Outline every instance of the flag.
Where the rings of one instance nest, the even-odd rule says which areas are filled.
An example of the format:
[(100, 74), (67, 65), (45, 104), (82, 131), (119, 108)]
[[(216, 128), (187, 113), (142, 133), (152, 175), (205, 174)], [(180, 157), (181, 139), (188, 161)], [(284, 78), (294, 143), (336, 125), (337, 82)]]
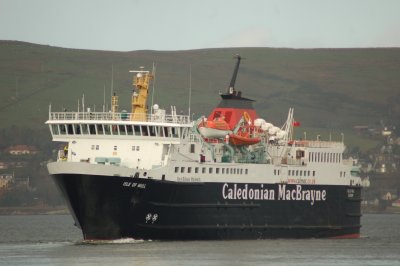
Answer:
[(300, 126), (300, 122), (296, 121), (293, 121), (293, 126), (295, 127), (299, 127)]

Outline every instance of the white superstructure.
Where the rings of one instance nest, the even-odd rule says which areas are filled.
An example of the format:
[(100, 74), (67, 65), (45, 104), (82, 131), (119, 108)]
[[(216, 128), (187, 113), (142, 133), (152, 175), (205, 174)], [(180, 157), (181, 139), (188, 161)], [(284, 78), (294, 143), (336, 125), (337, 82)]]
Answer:
[[(50, 112), (48, 123), (54, 141), (65, 142), (65, 148), (59, 151), (58, 162), (65, 165), (59, 165), (58, 169), (71, 167), (88, 171), (96, 171), (98, 165), (106, 175), (111, 173), (103, 170), (105, 165), (111, 167), (113, 175), (130, 176), (135, 172), (148, 175), (152, 178), (186, 182), (222, 182), (226, 181), (239, 183), (253, 182), (260, 183), (317, 184), (348, 185), (358, 185), (360, 181), (358, 168), (351, 159), (344, 159), (343, 154), (345, 147), (342, 142), (338, 142), (314, 140), (304, 140), (298, 141), (287, 138), (280, 141), (271, 141), (271, 135), (267, 134), (263, 135), (260, 143), (243, 147), (233, 147), (222, 141), (205, 141), (196, 130), (196, 124), (190, 121), (190, 116), (178, 115), (172, 110), (172, 115), (166, 115), (164, 111), (157, 108), (153, 114), (146, 115), (144, 121), (137, 121), (127, 120), (132, 115), (128, 113), (63, 112)], [(93, 165), (90, 167), (75, 167), (76, 163)], [(286, 123), (291, 125), (292, 115)]]

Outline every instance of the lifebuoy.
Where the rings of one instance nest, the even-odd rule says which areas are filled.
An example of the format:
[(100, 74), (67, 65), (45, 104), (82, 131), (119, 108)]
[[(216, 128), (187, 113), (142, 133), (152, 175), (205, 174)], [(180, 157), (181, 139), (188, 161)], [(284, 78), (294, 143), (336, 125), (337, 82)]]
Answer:
[(246, 112), (244, 112), (243, 115), (244, 120), (250, 125), (251, 123), (251, 119), (250, 115)]

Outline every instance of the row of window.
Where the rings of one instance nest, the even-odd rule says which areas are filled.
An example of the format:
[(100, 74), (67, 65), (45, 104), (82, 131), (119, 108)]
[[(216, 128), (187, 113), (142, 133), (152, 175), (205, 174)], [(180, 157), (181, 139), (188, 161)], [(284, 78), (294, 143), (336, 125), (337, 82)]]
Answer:
[(288, 176), (298, 176), (302, 177), (303, 176), (307, 176), (307, 177), (311, 176), (315, 177), (315, 171), (305, 170), (288, 170)]
[[(314, 171), (306, 170), (288, 170), (288, 176), (305, 177), (311, 177), (309, 176), (315, 177), (315, 173), (317, 173), (313, 170)], [(346, 177), (346, 172), (344, 171), (340, 171), (340, 177)], [(280, 175), (280, 170), (274, 169), (274, 175)], [(353, 172), (352, 175), (357, 176), (358, 173), (359, 175), (359, 172), (355, 171), (353, 175)]]
[(340, 163), (342, 154), (340, 153), (334, 153), (316, 152), (310, 152), (309, 155), (309, 161), (312, 162), (321, 162), (336, 163)]
[[(208, 170), (208, 174), (212, 174), (215, 172), (215, 174), (243, 174), (243, 173), (247, 175), (248, 173), (248, 169), (236, 168), (219, 168), (209, 167)], [(202, 174), (203, 174), (207, 173), (207, 168), (208, 167), (193, 167), (195, 168), (189, 167), (175, 167), (175, 173), (192, 173), (193, 169), (195, 173), (200, 173), (200, 170)]]
[[(99, 150), (100, 146), (98, 145), (91, 145), (91, 150)], [(132, 151), (140, 151), (140, 146), (132, 146)], [(118, 150), (118, 146), (113, 146), (113, 150), (116, 151)]]
[[(288, 170), (288, 176), (315, 176), (315, 171), (305, 170)], [(274, 169), (274, 175), (280, 175), (280, 170), (276, 169)]]
[(163, 137), (167, 137), (178, 138), (181, 132), (178, 127), (158, 126), (136, 125), (122, 125), (100, 124), (52, 124), (51, 128), (53, 135), (116, 135), (127, 135), (142, 136)]

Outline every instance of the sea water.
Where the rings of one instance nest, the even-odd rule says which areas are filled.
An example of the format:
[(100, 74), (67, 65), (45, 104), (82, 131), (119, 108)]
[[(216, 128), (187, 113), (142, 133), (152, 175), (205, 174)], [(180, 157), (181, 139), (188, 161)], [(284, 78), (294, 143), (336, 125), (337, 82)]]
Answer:
[(365, 214), (362, 218), (362, 237), (358, 239), (284, 239), (237, 241), (145, 241), (130, 239), (123, 239), (101, 242), (86, 242), (82, 240), (81, 232), (76, 228), (70, 215), (0, 216), (0, 265), (140, 265), (336, 265), (400, 265), (400, 215), (392, 214)]

